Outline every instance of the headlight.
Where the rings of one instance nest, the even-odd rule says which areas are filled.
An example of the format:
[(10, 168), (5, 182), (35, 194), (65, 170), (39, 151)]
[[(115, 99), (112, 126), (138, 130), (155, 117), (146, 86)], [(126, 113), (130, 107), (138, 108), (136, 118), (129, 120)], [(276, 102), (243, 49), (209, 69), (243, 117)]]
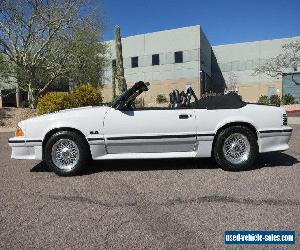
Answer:
[(16, 137), (20, 137), (25, 135), (23, 130), (19, 127), (17, 127), (15, 134)]

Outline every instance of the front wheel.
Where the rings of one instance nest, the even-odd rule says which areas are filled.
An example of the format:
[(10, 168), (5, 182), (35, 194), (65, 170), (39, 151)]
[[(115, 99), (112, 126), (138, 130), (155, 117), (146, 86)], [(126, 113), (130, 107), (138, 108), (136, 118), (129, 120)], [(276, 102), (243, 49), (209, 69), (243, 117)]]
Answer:
[(88, 148), (84, 140), (80, 136), (73, 132), (67, 131), (63, 131), (55, 134), (50, 138), (46, 144), (45, 149), (45, 160), (47, 165), (57, 174), (61, 176), (72, 176), (77, 174), (81, 172), (84, 167), (89, 159)]
[(239, 171), (248, 169), (254, 164), (256, 157), (258, 153), (258, 149), (257, 140), (255, 134), (251, 130), (246, 127), (240, 126), (235, 126), (224, 129), (219, 135), (216, 140), (214, 148), (214, 155), (216, 162), (220, 165), (222, 169), (232, 171)]

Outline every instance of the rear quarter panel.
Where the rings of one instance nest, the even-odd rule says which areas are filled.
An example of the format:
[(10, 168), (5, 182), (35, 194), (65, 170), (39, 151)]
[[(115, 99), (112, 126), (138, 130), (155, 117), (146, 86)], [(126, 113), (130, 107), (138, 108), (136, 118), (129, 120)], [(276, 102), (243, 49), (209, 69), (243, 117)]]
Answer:
[(197, 132), (212, 132), (216, 133), (220, 128), (229, 123), (236, 122), (244, 122), (253, 125), (258, 132), (260, 130), (281, 128), (282, 124), (282, 114), (285, 112), (283, 108), (272, 106), (268, 106), (249, 104), (239, 109), (228, 109), (208, 110), (200, 109), (195, 111), (196, 115), (197, 123)]

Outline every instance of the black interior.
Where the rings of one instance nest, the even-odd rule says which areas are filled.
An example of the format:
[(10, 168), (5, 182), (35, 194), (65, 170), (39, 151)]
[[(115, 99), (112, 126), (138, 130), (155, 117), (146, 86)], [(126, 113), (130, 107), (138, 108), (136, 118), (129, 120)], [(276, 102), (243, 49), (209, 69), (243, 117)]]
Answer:
[(204, 97), (199, 100), (191, 86), (185, 91), (187, 92), (182, 91), (180, 92), (176, 89), (169, 94), (170, 98), (170, 102), (168, 107), (151, 107), (135, 108), (135, 99), (143, 92), (148, 90), (149, 83), (145, 83), (141, 81), (136, 83), (129, 89), (120, 96), (112, 103), (112, 107), (119, 110), (129, 111), (138, 110), (157, 110), (180, 109), (185, 109), (189, 108), (196, 109), (206, 109), (210, 110), (217, 109), (237, 109), (242, 107), (246, 105), (242, 100), (240, 96), (236, 94), (232, 94), (213, 96)]

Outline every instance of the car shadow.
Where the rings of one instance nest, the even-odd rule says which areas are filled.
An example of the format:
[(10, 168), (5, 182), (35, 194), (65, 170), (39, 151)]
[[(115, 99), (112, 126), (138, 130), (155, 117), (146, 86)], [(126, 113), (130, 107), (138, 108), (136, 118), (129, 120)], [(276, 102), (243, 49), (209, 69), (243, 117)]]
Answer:
[[(113, 160), (95, 161), (91, 161), (88, 166), (81, 175), (88, 175), (100, 172), (113, 171), (144, 171), (167, 170), (178, 170), (201, 169), (218, 169), (219, 167), (213, 158), (201, 158), (199, 159), (184, 158), (180, 159), (146, 159), (124, 160)], [(295, 164), (299, 163), (299, 160), (292, 156), (284, 153), (278, 152), (272, 152), (259, 155), (258, 159), (253, 167), (247, 171), (252, 171), (258, 169), (269, 167), (273, 167), (292, 166)], [(33, 167), (29, 172), (51, 172), (43, 161)]]

